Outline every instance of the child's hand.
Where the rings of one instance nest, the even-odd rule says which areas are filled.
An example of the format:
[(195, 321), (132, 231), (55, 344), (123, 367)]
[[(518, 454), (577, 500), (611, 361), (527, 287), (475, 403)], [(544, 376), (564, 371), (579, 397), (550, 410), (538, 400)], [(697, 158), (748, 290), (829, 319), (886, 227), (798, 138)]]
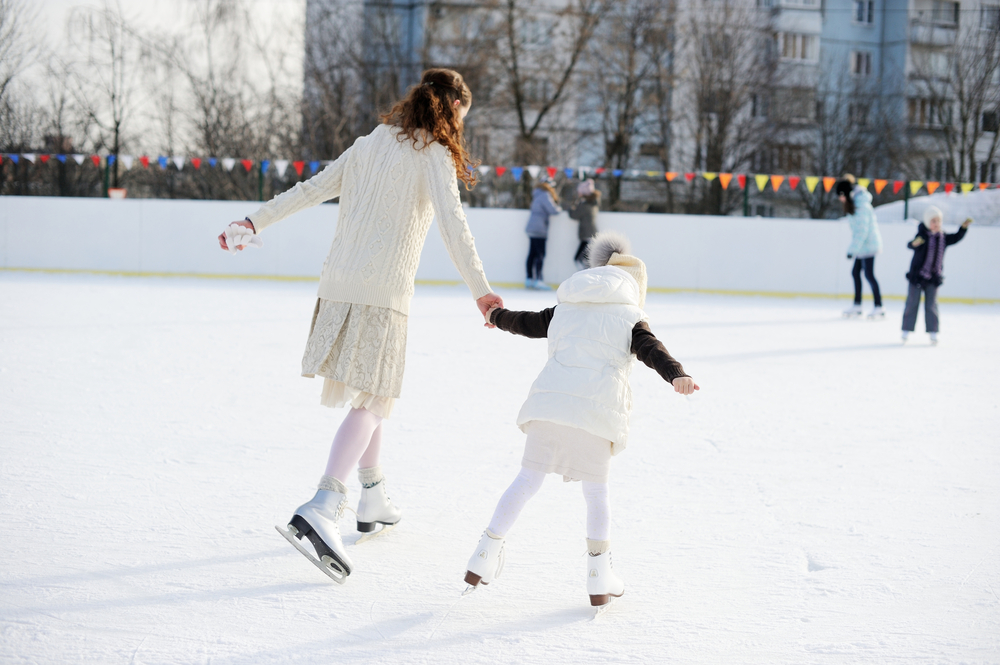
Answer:
[(691, 395), (695, 391), (700, 389), (700, 388), (691, 377), (685, 376), (676, 378), (671, 382), (676, 392), (683, 395)]
[(924, 239), (922, 237), (918, 236), (911, 243), (912, 247), (917, 247), (923, 244), (924, 243)]
[(484, 313), (485, 324), (483, 325), (488, 328), (496, 328), (491, 322), (491, 317), (493, 312), (503, 307), (494, 304), (488, 311)]
[(962, 223), (962, 228), (966, 228), (966, 229), (974, 222), (973, 218), (969, 217)]

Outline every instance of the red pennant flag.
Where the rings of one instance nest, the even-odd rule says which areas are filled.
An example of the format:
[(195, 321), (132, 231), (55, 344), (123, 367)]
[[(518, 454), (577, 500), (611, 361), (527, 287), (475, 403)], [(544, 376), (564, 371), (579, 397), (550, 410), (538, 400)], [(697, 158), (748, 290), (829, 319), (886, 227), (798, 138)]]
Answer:
[(140, 156), (139, 160), (143, 167), (144, 168), (148, 168), (149, 162), (149, 157), (144, 155)]
[(888, 181), (884, 179), (875, 179), (874, 182), (876, 194), (881, 194), (882, 190), (887, 186)]
[(823, 180), (824, 191), (828, 193), (836, 182), (836, 178), (830, 177), (824, 177)]
[(945, 192), (947, 193), (951, 193), (954, 189), (954, 183), (945, 183), (944, 188), (945, 186)]
[(741, 190), (746, 188), (746, 174), (739, 174), (737, 177), (737, 181)]
[(675, 172), (667, 172), (666, 171), (665, 176), (668, 182), (672, 182), (672, 180), (676, 178), (678, 174)]
[(546, 168), (546, 171), (549, 177), (550, 178), (554, 178), (557, 172), (557, 168), (555, 167), (551, 167), (551, 166)]
[(897, 194), (904, 185), (904, 181), (894, 180), (893, 183), (893, 188), (892, 192), (894, 195)]
[(606, 168), (602, 167), (600, 167), (595, 170), (595, 171), (598, 176), (606, 171)]
[(926, 185), (929, 194), (933, 194), (940, 185), (940, 183), (936, 181), (931, 182), (927, 182)]
[(248, 173), (251, 169), (253, 165), (253, 160), (248, 159), (244, 159), (240, 162)]
[(789, 176), (788, 181), (789, 185), (792, 190), (795, 190), (801, 179), (799, 176)]
[(202, 158), (191, 158), (191, 160), (190, 160), (192, 164), (196, 169), (200, 169), (200, 166), (202, 162)]
[(689, 182), (690, 182), (694, 179), (695, 175), (695, 173), (690, 173), (686, 172), (685, 175), (685, 179)]
[(293, 161), (292, 165), (298, 176), (302, 175), (305, 163), (304, 161)]
[(50, 155), (46, 154), (41, 154), (39, 157), (42, 163), (44, 164), (48, 162), (50, 158)]
[(497, 166), (495, 170), (498, 176), (502, 176), (507, 170), (507, 167), (501, 166)]
[(91, 155), (91, 159), (95, 166), (99, 168), (100, 166), (100, 157), (97, 155)]
[(720, 173), (718, 178), (724, 189), (728, 189), (728, 185), (730, 184), (732, 177), (732, 173)]

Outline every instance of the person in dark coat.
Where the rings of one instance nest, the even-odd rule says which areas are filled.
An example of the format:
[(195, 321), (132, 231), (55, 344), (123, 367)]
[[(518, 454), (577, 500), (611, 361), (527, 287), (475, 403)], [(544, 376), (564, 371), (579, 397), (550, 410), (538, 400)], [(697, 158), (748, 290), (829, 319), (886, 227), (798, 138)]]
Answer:
[(905, 344), (910, 333), (914, 331), (922, 291), (925, 299), (925, 325), (932, 344), (937, 345), (939, 328), (939, 317), (936, 299), (937, 290), (943, 281), (943, 261), (946, 247), (959, 242), (965, 235), (968, 228), (973, 222), (973, 218), (967, 218), (956, 233), (945, 234), (942, 229), (942, 212), (934, 206), (929, 206), (924, 213), (924, 222), (919, 225), (916, 237), (907, 246), (914, 251), (909, 271), (906, 275), (909, 284), (902, 325), (902, 339)]
[(596, 219), (599, 211), (600, 193), (596, 188), (593, 179), (587, 179), (579, 184), (577, 191), (578, 198), (575, 204), (568, 213), (570, 218), (575, 220), (579, 223), (578, 234), (580, 243), (574, 258), (575, 263), (580, 270), (587, 269), (587, 252), (591, 239), (597, 234)]

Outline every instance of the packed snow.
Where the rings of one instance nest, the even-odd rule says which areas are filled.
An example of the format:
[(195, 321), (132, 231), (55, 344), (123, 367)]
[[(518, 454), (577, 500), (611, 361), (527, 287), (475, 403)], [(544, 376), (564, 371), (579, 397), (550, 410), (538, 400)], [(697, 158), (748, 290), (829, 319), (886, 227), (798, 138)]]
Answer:
[(1000, 225), (1000, 189), (988, 189), (963, 193), (939, 191), (933, 194), (915, 197), (906, 202), (900, 200), (875, 207), (878, 223), (903, 222), (906, 210), (909, 220), (922, 221), (925, 209), (932, 205), (942, 211), (944, 224), (951, 226), (959, 225), (971, 216), (979, 225)]
[[(546, 355), (545, 343), (484, 328), (465, 287), (418, 287), (411, 312), (405, 390), (387, 427), (382, 459), (391, 496), (405, 512), (394, 532), (359, 546), (350, 513), (341, 524), (356, 570), (343, 587), (333, 584), (274, 532), (314, 490), (343, 411), (318, 406), (321, 381), (299, 378), (299, 361), (314, 303), (314, 283), (65, 276), (0, 271), (0, 663), (588, 663), (611, 662), (774, 663), (1000, 662), (1000, 345), (1000, 305), (941, 304), (942, 343), (932, 348), (921, 326), (905, 347), (898, 342), (902, 302), (889, 300), (886, 321), (842, 320), (848, 301), (650, 294), (647, 306), (652, 328), (702, 387), (694, 397), (681, 397), (641, 363), (633, 373), (634, 410), (629, 448), (612, 462), (612, 552), (627, 593), (596, 620), (585, 589), (584, 504), (579, 485), (551, 476), (508, 536), (506, 567), (497, 582), (462, 598), (465, 563), (519, 464), (524, 439), (513, 421)], [(539, 309), (554, 304), (553, 293), (501, 290), (509, 308)]]

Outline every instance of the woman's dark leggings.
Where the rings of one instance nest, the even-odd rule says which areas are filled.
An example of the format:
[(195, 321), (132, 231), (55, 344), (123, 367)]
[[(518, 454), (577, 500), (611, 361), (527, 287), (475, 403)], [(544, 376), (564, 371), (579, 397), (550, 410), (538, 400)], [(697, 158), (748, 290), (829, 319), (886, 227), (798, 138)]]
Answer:
[(529, 254), (527, 260), (527, 279), (542, 279), (542, 271), (544, 260), (546, 253), (546, 246), (547, 238), (541, 238), (529, 237), (530, 245)]
[(589, 240), (581, 240), (580, 244), (576, 253), (574, 257), (574, 262), (581, 261), (587, 261), (588, 259), (586, 252), (589, 246)]
[(879, 286), (874, 275), (874, 257), (869, 257), (865, 258), (856, 258), (852, 272), (855, 290), (854, 305), (860, 305), (862, 298), (862, 287), (861, 274), (863, 268), (865, 277), (871, 287), (873, 294), (875, 307), (881, 307), (882, 303)]

